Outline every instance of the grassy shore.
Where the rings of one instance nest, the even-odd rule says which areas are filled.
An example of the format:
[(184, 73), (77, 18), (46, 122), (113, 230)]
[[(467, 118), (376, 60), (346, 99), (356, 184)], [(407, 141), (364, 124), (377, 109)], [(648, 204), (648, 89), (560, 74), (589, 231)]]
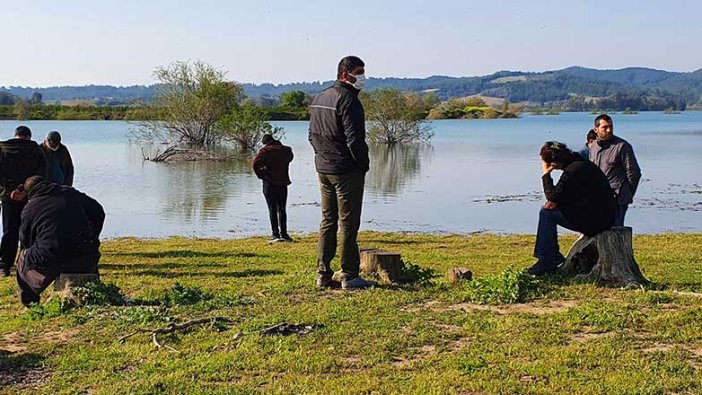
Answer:
[[(104, 243), (101, 271), (103, 282), (116, 284), (128, 297), (141, 300), (142, 306), (85, 307), (63, 312), (46, 307), (22, 312), (13, 278), (0, 278), (0, 394), (109, 394), (364, 393), (473, 394), (490, 393), (525, 394), (702, 394), (702, 234), (670, 234), (634, 237), (636, 259), (657, 290), (623, 290), (565, 283), (554, 278), (544, 282), (538, 297), (521, 304), (481, 305), (469, 301), (466, 286), (449, 286), (444, 277), (448, 267), (469, 266), (479, 278), (511, 268), (520, 269), (532, 263), (533, 236), (469, 236), (362, 233), (360, 245), (401, 252), (405, 261), (437, 270), (433, 283), (350, 292), (316, 290), (314, 285), (315, 238), (306, 236), (293, 243), (268, 244), (261, 238), (238, 240), (202, 240), (175, 238), (161, 240), (121, 239)], [(191, 319), (223, 315), (231, 324), (201, 325), (157, 337), (163, 348), (157, 348), (148, 333), (138, 333), (121, 343), (116, 340), (138, 328), (155, 329)], [(309, 335), (268, 336), (256, 331), (282, 322), (321, 325)], [(575, 238), (564, 236), (561, 246), (568, 246)]]

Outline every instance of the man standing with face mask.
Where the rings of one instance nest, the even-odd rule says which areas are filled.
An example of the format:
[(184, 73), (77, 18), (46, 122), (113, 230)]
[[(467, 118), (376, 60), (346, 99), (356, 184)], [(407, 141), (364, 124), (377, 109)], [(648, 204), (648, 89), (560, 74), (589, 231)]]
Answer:
[(317, 278), (316, 285), (321, 288), (330, 288), (336, 285), (332, 278), (331, 262), (336, 253), (337, 241), (337, 231), (340, 226), (341, 248), (341, 287), (345, 289), (364, 289), (377, 284), (359, 277), (360, 260), (357, 238), (360, 223), (365, 174), (369, 168), (368, 147), (365, 140), (365, 113), (358, 96), (365, 83), (365, 63), (357, 56), (347, 56), (339, 62), (337, 72), (337, 79), (334, 85), (326, 89), (316, 96), (310, 106), (309, 140), (315, 152), (315, 165), (319, 180), (321, 195), (322, 219), (319, 232), (317, 262)]
[(41, 145), (42, 150), (46, 159), (49, 181), (61, 185), (72, 186), (73, 182), (74, 168), (71, 156), (66, 146), (61, 143), (61, 134), (57, 131), (50, 131)]

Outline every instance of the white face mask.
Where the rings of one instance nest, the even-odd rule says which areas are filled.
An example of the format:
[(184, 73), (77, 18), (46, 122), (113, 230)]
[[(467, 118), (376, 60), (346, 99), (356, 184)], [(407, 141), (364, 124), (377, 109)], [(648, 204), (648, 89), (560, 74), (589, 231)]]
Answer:
[(354, 77), (356, 78), (356, 82), (355, 83), (351, 83), (349, 82), (354, 88), (358, 90), (362, 90), (365, 85), (366, 79), (365, 74), (354, 75), (349, 73), (349, 75)]
[(59, 148), (59, 146), (53, 147), (49, 146), (49, 148), (53, 151), (57, 151)]

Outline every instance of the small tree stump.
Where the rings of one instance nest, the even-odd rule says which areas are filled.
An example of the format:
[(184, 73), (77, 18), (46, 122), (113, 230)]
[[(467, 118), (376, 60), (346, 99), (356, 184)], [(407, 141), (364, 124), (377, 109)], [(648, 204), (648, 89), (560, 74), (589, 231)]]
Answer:
[(79, 287), (84, 285), (90, 282), (95, 282), (99, 281), (99, 275), (91, 273), (92, 274), (76, 273), (61, 273), (54, 283), (54, 291), (63, 291), (75, 287)]
[(591, 237), (581, 235), (568, 252), (565, 262), (559, 269), (562, 274), (573, 277), (577, 280), (602, 283), (609, 286), (618, 287), (638, 287), (650, 283), (642, 274), (634, 258), (632, 242), (632, 227), (614, 227)]
[(472, 280), (472, 272), (470, 269), (463, 267), (456, 268), (452, 268), (448, 270), (447, 275), (449, 283), (455, 284), (464, 281), (468, 281)]
[(381, 281), (389, 283), (400, 283), (405, 281), (404, 274), (405, 266), (400, 254), (396, 253), (372, 249), (361, 249), (360, 254), (360, 271), (365, 274), (375, 276)]

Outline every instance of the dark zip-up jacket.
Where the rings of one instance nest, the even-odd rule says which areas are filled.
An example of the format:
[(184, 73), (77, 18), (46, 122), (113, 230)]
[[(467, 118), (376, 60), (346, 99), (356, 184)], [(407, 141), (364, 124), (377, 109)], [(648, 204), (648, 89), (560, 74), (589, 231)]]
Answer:
[[(68, 186), (73, 186), (74, 168), (71, 156), (66, 146), (61, 143), (56, 151), (52, 150), (44, 144), (40, 145), (46, 159), (47, 178), (53, 182)], [(62, 179), (57, 179), (53, 177), (58, 174), (62, 175)], [(58, 169), (53, 167), (58, 164)]]
[(619, 205), (626, 205), (632, 203), (633, 197), (636, 193), (641, 176), (641, 171), (635, 156), (632, 146), (625, 140), (617, 136), (613, 136), (610, 140), (603, 141), (599, 140), (593, 146), (590, 152), (590, 160), (594, 162), (605, 174), (609, 182), (612, 189), (617, 193)]
[(99, 259), (99, 235), (102, 229), (105, 217), (104, 209), (97, 201), (73, 188), (44, 181), (36, 184), (29, 194), (29, 201), (22, 211), (20, 231), (20, 244), (26, 255), (24, 257), (27, 269), (43, 267), (56, 267), (69, 268), (76, 262), (86, 263), (86, 257), (95, 257), (94, 265)]
[(5, 141), (0, 141), (0, 200), (8, 202), (11, 201), (10, 195), (12, 191), (16, 189), (18, 185), (23, 184), (27, 178), (37, 175), (46, 177), (46, 163), (44, 155), (41, 149), (35, 141), (13, 138)]
[(573, 229), (588, 236), (592, 236), (612, 227), (617, 210), (617, 202), (605, 175), (595, 164), (583, 158), (577, 153), (572, 153), (572, 161), (565, 166), (558, 182), (555, 187), (550, 173), (543, 175), (542, 180), (544, 192), (546, 199), (556, 203), (558, 208), (573, 227)]
[(293, 153), (291, 148), (282, 144), (279, 140), (274, 140), (261, 148), (253, 161), (252, 166), (254, 171), (258, 178), (271, 185), (280, 186), (286, 186), (291, 184), (289, 173), (289, 164), (293, 159)]
[(337, 81), (333, 86), (324, 90), (315, 97), (310, 107), (310, 122), (308, 138), (315, 152), (315, 166), (318, 173), (327, 174), (346, 174), (359, 171), (367, 172), (369, 168), (369, 161), (368, 146), (366, 142), (365, 117), (364, 109), (358, 97), (359, 91), (347, 84)]

